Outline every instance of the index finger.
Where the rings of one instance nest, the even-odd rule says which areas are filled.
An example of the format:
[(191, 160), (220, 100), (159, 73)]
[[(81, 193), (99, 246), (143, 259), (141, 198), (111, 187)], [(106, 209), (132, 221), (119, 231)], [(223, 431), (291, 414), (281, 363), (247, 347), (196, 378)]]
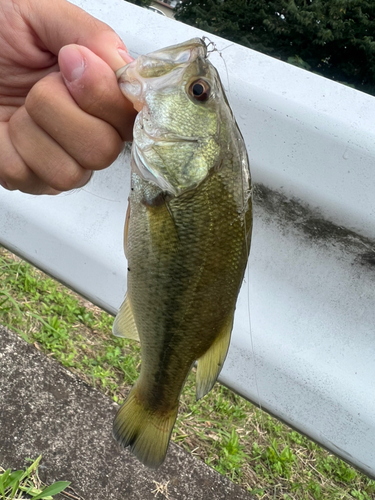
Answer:
[(32, 8), (25, 3), (21, 4), (23, 9), (30, 9), (23, 13), (32, 28), (49, 51), (57, 55), (63, 46), (71, 44), (84, 45), (101, 58), (115, 71), (122, 67), (132, 59), (127, 53), (126, 47), (119, 36), (106, 24), (100, 21), (78, 7), (64, 0), (41, 0), (32, 3)]

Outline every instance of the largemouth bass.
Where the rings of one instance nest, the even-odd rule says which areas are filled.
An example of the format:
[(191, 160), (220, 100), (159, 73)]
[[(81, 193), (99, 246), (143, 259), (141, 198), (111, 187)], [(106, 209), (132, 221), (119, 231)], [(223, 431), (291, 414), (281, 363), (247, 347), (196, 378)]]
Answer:
[(118, 71), (119, 84), (125, 95), (139, 112), (135, 121), (132, 160), (131, 189), (125, 227), (125, 253), (128, 261), (127, 294), (114, 323), (114, 335), (141, 340), (141, 367), (140, 376), (114, 420), (114, 436), (124, 447), (128, 446), (143, 464), (156, 469), (164, 460), (177, 414), (180, 394), (187, 376), (194, 363), (198, 359), (196, 378), (196, 398), (201, 398), (212, 388), (223, 365), (229, 345), (237, 297), (243, 279), (249, 252), (252, 223), (250, 174), (244, 142), (228, 103), (217, 71), (209, 61), (205, 41), (196, 39), (142, 56)]

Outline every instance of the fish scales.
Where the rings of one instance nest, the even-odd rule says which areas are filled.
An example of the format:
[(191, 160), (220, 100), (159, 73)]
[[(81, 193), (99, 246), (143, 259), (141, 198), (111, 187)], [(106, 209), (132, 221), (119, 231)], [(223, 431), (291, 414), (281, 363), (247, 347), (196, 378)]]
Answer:
[[(141, 373), (127, 400), (115, 418), (114, 436), (123, 446), (128, 446), (145, 465), (157, 468), (164, 459), (177, 413), (179, 397), (188, 374), (194, 362), (198, 359), (197, 380), (197, 398), (201, 397), (211, 389), (220, 371), (228, 349), (237, 297), (243, 278), (249, 251), (252, 222), (250, 176), (243, 140), (225, 97), (217, 72), (207, 60), (206, 46), (202, 40), (194, 40), (163, 50), (161, 64), (168, 54), (182, 53), (183, 63), (170, 64), (164, 76), (159, 66), (156, 75), (151, 69), (153, 57), (159, 65), (158, 52), (149, 55), (151, 62), (146, 59), (147, 78), (169, 78), (172, 82), (159, 90), (151, 89), (143, 82), (144, 97), (137, 87), (137, 96), (123, 92), (132, 99), (143, 98), (134, 131), (131, 189), (125, 238), (128, 263), (128, 295), (114, 323), (114, 334), (135, 338), (138, 334), (141, 344)], [(201, 102), (188, 93), (193, 85), (198, 93), (207, 85), (210, 95)], [(125, 68), (125, 84), (136, 88), (133, 74)], [(142, 79), (142, 66), (135, 76)]]
[[(243, 272), (240, 262), (245, 258), (246, 248), (243, 236), (244, 226), (239, 219), (233, 196), (218, 176), (210, 176), (193, 195), (189, 193), (170, 202), (168, 210), (164, 204), (150, 209), (143, 203), (144, 183), (139, 177), (134, 184), (134, 190), (130, 198), (131, 215), (128, 237), (133, 242), (129, 257), (128, 289), (132, 296), (133, 311), (140, 334), (142, 359), (148, 378), (153, 379), (156, 387), (149, 385), (150, 399), (153, 391), (160, 404), (165, 404), (160, 397), (166, 384), (175, 387), (172, 405), (176, 405), (181, 387), (192, 364), (209, 348), (228, 315), (233, 312)], [(211, 205), (217, 205), (217, 199), (221, 199), (220, 210), (210, 210)], [(154, 313), (145, 315), (145, 310)], [(232, 169), (230, 163), (227, 168)]]

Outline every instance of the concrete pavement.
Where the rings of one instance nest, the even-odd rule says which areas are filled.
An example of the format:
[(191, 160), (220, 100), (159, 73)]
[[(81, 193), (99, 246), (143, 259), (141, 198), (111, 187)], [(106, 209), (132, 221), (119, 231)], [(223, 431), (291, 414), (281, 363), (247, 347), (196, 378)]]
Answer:
[(22, 340), (19, 336), (0, 326), (0, 465), (6, 468), (22, 468), (26, 457), (35, 458), (42, 454), (40, 477), (48, 484), (58, 480), (68, 480), (78, 496), (85, 500), (153, 500), (158, 499), (181, 500), (252, 500), (250, 495), (173, 443), (170, 446), (166, 461), (157, 471), (150, 470), (141, 465), (128, 451), (122, 451), (111, 437), (112, 421), (118, 407), (113, 401), (82, 381), (59, 364)]

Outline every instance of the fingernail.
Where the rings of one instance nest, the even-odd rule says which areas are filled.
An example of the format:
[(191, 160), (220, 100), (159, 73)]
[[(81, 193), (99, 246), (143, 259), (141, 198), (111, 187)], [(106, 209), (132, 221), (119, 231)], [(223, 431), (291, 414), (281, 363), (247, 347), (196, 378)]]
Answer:
[(79, 79), (82, 75), (84, 71), (86, 66), (86, 62), (81, 53), (77, 47), (73, 45), (69, 45), (62, 48), (59, 53), (59, 64), (61, 72), (63, 76), (67, 81), (72, 82)]
[(92, 178), (94, 173), (93, 171), (88, 171), (87, 174), (81, 180), (76, 187), (77, 189), (80, 188), (85, 187), (83, 186), (87, 185)]
[(118, 51), (121, 57), (125, 62), (127, 64), (133, 61), (134, 59), (126, 50), (119, 48)]
[(3, 188), (8, 189), (8, 184), (0, 178), (0, 184)]

